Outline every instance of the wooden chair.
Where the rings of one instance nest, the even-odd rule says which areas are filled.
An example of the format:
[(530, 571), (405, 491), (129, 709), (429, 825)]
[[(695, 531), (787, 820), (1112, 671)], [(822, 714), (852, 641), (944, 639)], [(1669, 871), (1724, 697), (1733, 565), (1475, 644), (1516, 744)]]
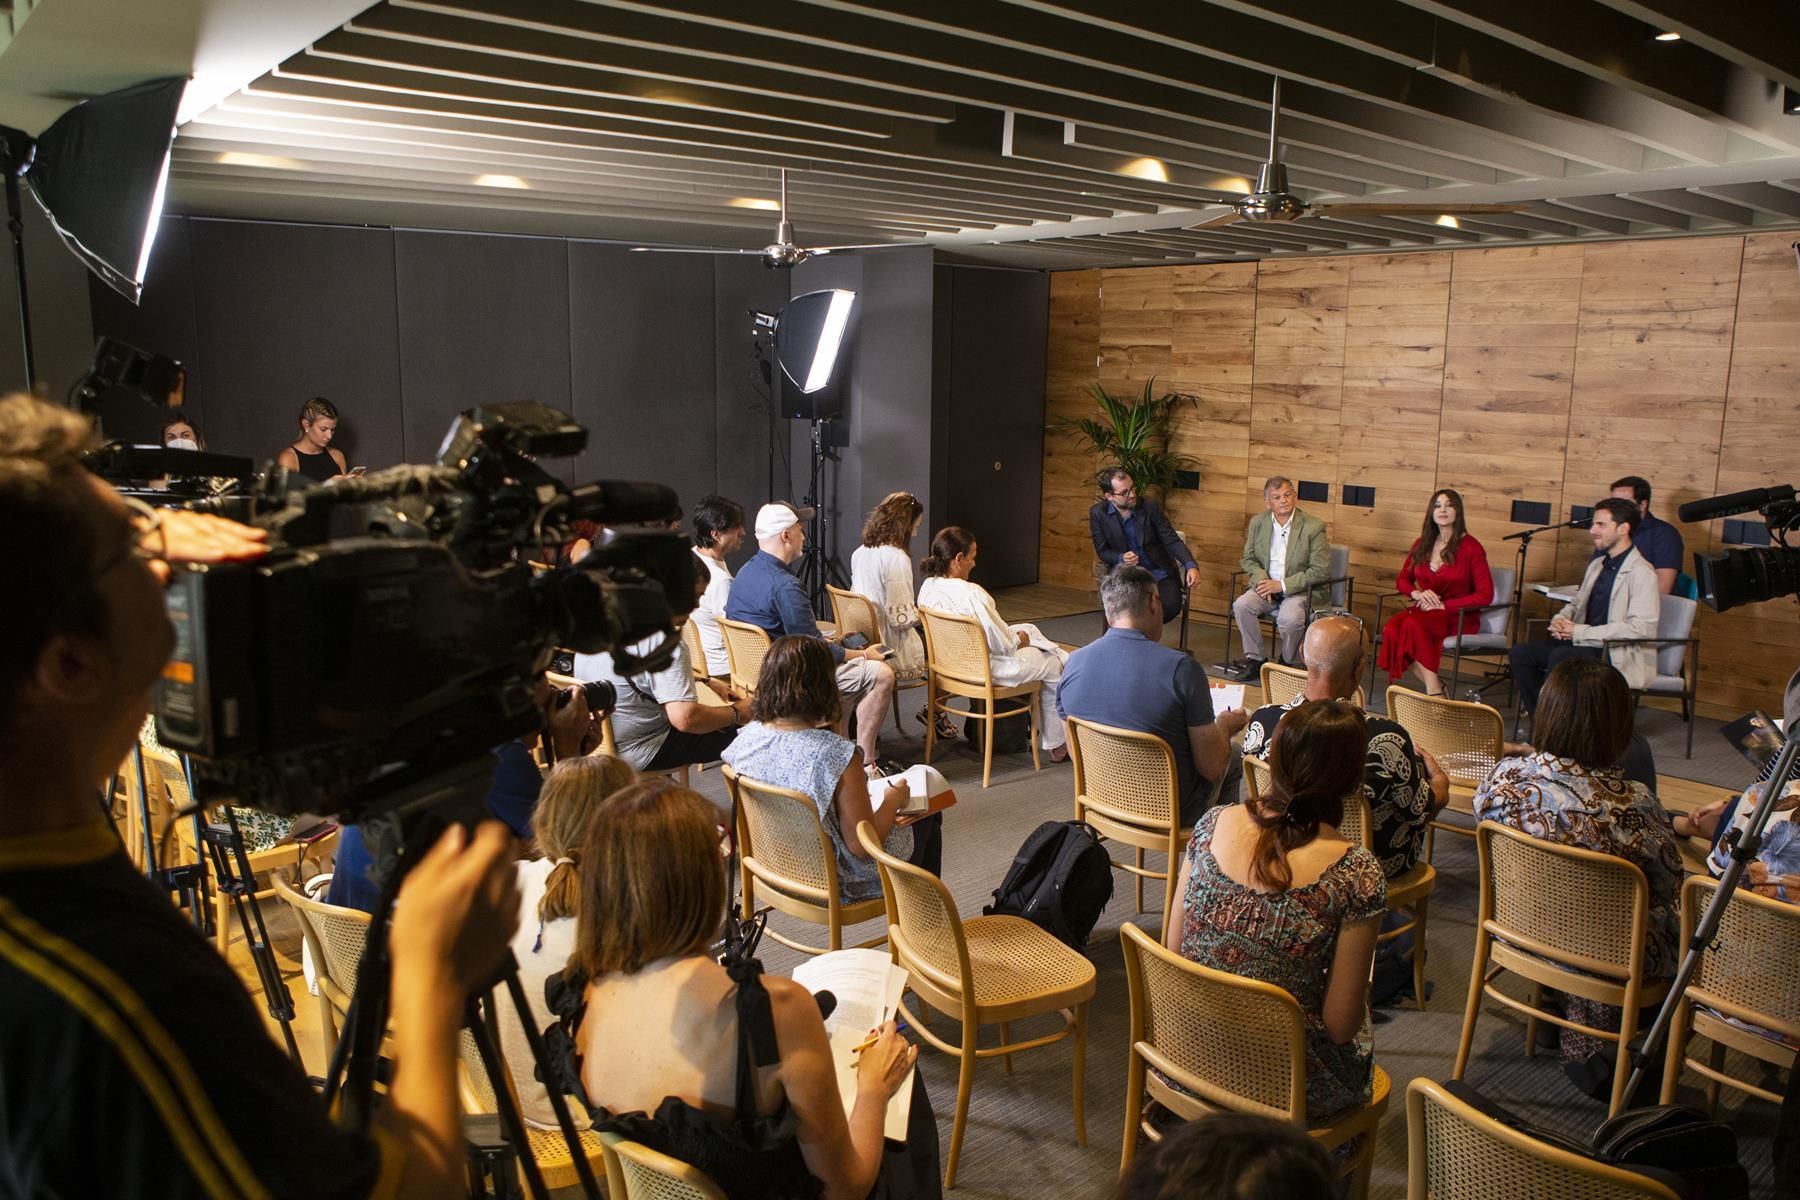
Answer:
[[(952, 713), (972, 721), (985, 721), (983, 787), (990, 787), (995, 721), (1021, 715), (1020, 711), (996, 712), (996, 700), (1025, 697), (1024, 715), (1028, 716), (1034, 770), (1041, 770), (1037, 705), (1042, 684), (1036, 681), (1009, 687), (993, 683), (985, 635), (978, 620), (922, 607), (919, 611), (927, 649), (928, 706), (924, 761), (929, 765), (935, 750), (937, 712)], [(961, 696), (984, 705), (979, 711), (972, 702), (969, 712), (955, 712), (947, 702), (950, 696)]]
[[(1113, 867), (1136, 876), (1136, 912), (1144, 912), (1144, 879), (1155, 878), (1164, 881), (1163, 928), (1167, 928), (1182, 851), (1192, 829), (1181, 824), (1178, 772), (1168, 744), (1154, 734), (1117, 728), (1070, 717), (1065, 719), (1075, 787), (1075, 820), (1088, 823), (1104, 836), (1135, 848), (1135, 863), (1112, 861)], [(1162, 871), (1145, 868), (1145, 851), (1160, 851), (1166, 858)]]
[(1285, 704), (1304, 691), (1307, 673), (1304, 667), (1294, 667), (1267, 661), (1261, 666), (1260, 683), (1264, 694), (1263, 705)]
[[(1779, 1105), (1784, 1097), (1723, 1072), (1724, 1051), (1729, 1047), (1781, 1069), (1796, 1069), (1796, 1052), (1792, 1045), (1753, 1033), (1723, 1018), (1735, 1018), (1793, 1042), (1800, 1039), (1800, 907), (1740, 889), (1732, 895), (1724, 911), (1715, 940), (1702, 957), (1693, 981), (1680, 999), (1670, 1033), (1661, 1103), (1673, 1103), (1682, 1070), (1691, 1069), (1706, 1079), (1707, 1110), (1715, 1111), (1721, 1084)], [(1682, 946), (1689, 945), (1705, 909), (1717, 891), (1718, 882), (1704, 875), (1687, 878), (1681, 896)], [(1712, 1042), (1709, 1062), (1687, 1056), (1688, 1041), (1696, 1034)]]
[(314, 966), (318, 992), (322, 1062), (330, 1062), (338, 1040), (341, 1019), (347, 1017), (371, 920), (370, 915), (360, 910), (328, 904), (303, 895), (278, 874), (271, 879), (273, 893), (293, 911)]
[[(1477, 936), (1466, 1010), (1452, 1079), (1465, 1077), (1483, 994), (1526, 1015), (1525, 1049), (1534, 1056), (1537, 1025), (1540, 1019), (1617, 1044), (1609, 1118), (1621, 1109), (1630, 1065), (1628, 1045), (1637, 1030), (1638, 1009), (1662, 1001), (1669, 982), (1644, 979), (1644, 948), (1648, 918), (1648, 884), (1640, 867), (1614, 855), (1540, 840), (1492, 821), (1482, 821), (1475, 831), (1479, 865)], [(1615, 1032), (1589, 1027), (1542, 1010), (1545, 987), (1623, 1009), (1621, 1030)], [(1493, 985), (1504, 970), (1531, 982), (1530, 1002), (1514, 999)]]
[[(547, 1190), (580, 1187), (580, 1176), (562, 1131), (540, 1129), (527, 1125), (525, 1131), (528, 1151), (536, 1163)], [(466, 1027), (458, 1033), (459, 1069), (458, 1076), (464, 1112), (470, 1114), (492, 1114), (498, 1112), (497, 1097), (473, 1036)], [(601, 1134), (591, 1129), (579, 1131), (579, 1142), (597, 1179), (607, 1174), (605, 1152)], [(519, 1101), (503, 1050), (496, 1037), (495, 1048), (502, 1081), (511, 1095), (514, 1111), (518, 1109)], [(571, 1100), (572, 1115), (579, 1121), (585, 1111)]]
[(611, 1133), (600, 1135), (605, 1157), (608, 1200), (726, 1200), (726, 1194), (697, 1167)]
[(1684, 723), (1687, 727), (1685, 758), (1691, 759), (1699, 667), (1699, 639), (1691, 635), (1699, 606), (1696, 601), (1679, 595), (1665, 594), (1660, 596), (1657, 637), (1645, 639), (1610, 639), (1603, 643), (1603, 651), (1609, 653), (1613, 646), (1642, 645), (1654, 647), (1656, 652), (1655, 674), (1644, 687), (1633, 689), (1635, 700), (1645, 695), (1679, 698)]
[(1677, 1200), (1677, 1193), (1657, 1180), (1549, 1145), (1488, 1116), (1460, 1100), (1439, 1084), (1421, 1077), (1413, 1079), (1407, 1089), (1408, 1159), (1407, 1200), (1514, 1200), (1519, 1197), (1554, 1197), (1558, 1200)]
[(698, 626), (691, 617), (682, 624), (680, 632), (682, 640), (687, 652), (691, 672), (696, 680), (703, 680), (709, 677), (707, 659)]
[[(167, 815), (187, 807), (192, 802), (185, 769), (178, 755), (164, 747), (144, 747), (145, 780), (155, 801), (151, 810)], [(286, 869), (298, 881), (307, 860), (322, 861), (327, 852), (334, 851), (337, 839), (335, 826), (306, 841), (286, 842), (245, 854), (253, 876)], [(215, 944), (222, 954), (226, 952), (237, 924), (231, 896), (216, 886), (209, 850), (194, 843), (193, 823), (185, 819), (175, 824), (183, 862), (198, 862), (208, 876), (214, 908)], [(275, 896), (273, 886), (254, 890), (254, 897), (259, 903)]]
[(1388, 1103), (1391, 1083), (1385, 1070), (1374, 1066), (1371, 1101), (1323, 1127), (1309, 1127), (1306, 1106), (1306, 1057), (1304, 1017), (1292, 995), (1276, 985), (1205, 967), (1166, 949), (1131, 922), (1120, 929), (1131, 1000), (1125, 1123), (1120, 1174), (1131, 1167), (1139, 1132), (1159, 1137), (1142, 1115), (1146, 1095), (1187, 1121), (1218, 1112), (1250, 1113), (1295, 1123), (1329, 1151), (1361, 1135), (1361, 1143), (1342, 1171), (1353, 1179), (1349, 1195), (1355, 1200), (1367, 1197), (1374, 1154), (1375, 1131)]
[[(1431, 752), (1450, 779), (1449, 800), (1439, 819), (1432, 822), (1432, 830), (1443, 829), (1467, 836), (1474, 832), (1473, 795), (1504, 753), (1505, 723), (1502, 713), (1485, 704), (1435, 697), (1392, 684), (1386, 691), (1387, 714), (1405, 729), (1417, 748)], [(1448, 822), (1441, 819), (1448, 812), (1462, 816), (1464, 823)]]
[[(879, 897), (851, 904), (842, 903), (836, 853), (811, 798), (801, 792), (756, 781), (726, 767), (722, 769), (737, 813), (741, 911), (747, 923), (756, 914), (757, 882), (764, 884), (762, 899), (771, 907), (794, 918), (827, 927), (828, 945), (820, 947), (790, 939), (770, 925), (765, 931), (769, 937), (795, 950), (814, 954), (843, 949), (842, 928), (878, 918), (885, 914), (885, 901)], [(878, 936), (857, 948), (877, 946), (886, 939)]]
[[(1410, 913), (1410, 918), (1378, 935), (1378, 943), (1393, 941), (1410, 931), (1415, 931), (1413, 954), (1414, 995), (1417, 1008), (1422, 1012), (1427, 1006), (1424, 969), (1427, 952), (1426, 934), (1429, 900), (1435, 889), (1436, 873), (1431, 863), (1422, 859), (1407, 871), (1387, 881), (1386, 910), (1391, 913)], [(1374, 852), (1372, 818), (1365, 798), (1360, 793), (1346, 799), (1343, 818), (1337, 830), (1345, 839)], [(1257, 798), (1265, 794), (1269, 786), (1270, 768), (1264, 759), (1247, 755), (1243, 759), (1246, 786), (1251, 796)]]
[[(876, 840), (870, 822), (858, 826), (859, 839), (878, 864), (883, 879), (891, 956), (909, 972), (907, 987), (924, 1004), (962, 1022), (960, 1045), (948, 1043), (929, 1029), (920, 1016), (908, 1014), (914, 1033), (937, 1049), (960, 1058), (960, 1075), (944, 1187), (953, 1188), (977, 1059), (1001, 1056), (1010, 1075), (1012, 1054), (1073, 1037), (1073, 1102), (1077, 1145), (1085, 1147), (1084, 1091), (1088, 1004), (1096, 989), (1096, 971), (1091, 961), (1023, 917), (992, 915), (962, 920), (947, 888), (935, 875), (889, 855)], [(1018, 1042), (1010, 1040), (1010, 1023), (1050, 1012), (1061, 1015), (1062, 1029)], [(977, 1049), (980, 1025), (999, 1023), (999, 1044)]]
[(757, 626), (720, 617), (718, 621), (724, 640), (730, 664), (730, 684), (732, 688), (747, 692), (755, 689), (762, 663), (772, 642), (767, 632)]
[[(862, 633), (872, 643), (879, 643), (883, 641), (879, 619), (873, 601), (862, 594), (827, 585), (826, 590), (832, 605), (834, 620), (840, 639), (852, 633)], [(925, 677), (902, 678), (896, 675), (896, 686), (893, 694), (892, 712), (897, 732), (904, 737), (905, 733), (901, 718), (900, 695), (902, 691), (928, 686)]]

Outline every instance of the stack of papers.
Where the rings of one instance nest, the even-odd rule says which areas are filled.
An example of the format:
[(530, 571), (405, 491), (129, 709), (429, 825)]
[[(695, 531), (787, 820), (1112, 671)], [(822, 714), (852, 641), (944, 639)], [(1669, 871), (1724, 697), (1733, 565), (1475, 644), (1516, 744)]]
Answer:
[(1215, 714), (1230, 708), (1243, 709), (1246, 684), (1233, 684), (1229, 685), (1211, 684), (1211, 702)]
[(917, 764), (898, 774), (870, 782), (871, 808), (878, 811), (885, 805), (891, 790), (895, 785), (904, 782), (908, 785), (909, 792), (905, 801), (896, 811), (901, 815), (916, 815), (930, 812), (932, 798), (951, 792), (951, 788), (942, 773), (929, 765)]
[[(813, 994), (829, 990), (838, 1001), (825, 1025), (847, 1118), (854, 1111), (857, 1094), (857, 1047), (866, 1039), (868, 1032), (892, 1018), (898, 1009), (909, 973), (892, 963), (887, 952), (868, 949), (831, 951), (813, 958), (795, 968), (791, 977)], [(890, 1140), (906, 1141), (914, 1076), (910, 1072), (888, 1103), (883, 1136)]]

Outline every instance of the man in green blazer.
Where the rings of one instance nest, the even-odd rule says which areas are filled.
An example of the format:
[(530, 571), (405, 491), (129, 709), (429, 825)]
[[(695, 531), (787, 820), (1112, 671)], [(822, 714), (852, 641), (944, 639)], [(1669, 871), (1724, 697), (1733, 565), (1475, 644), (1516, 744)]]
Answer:
[(1279, 635), (1281, 661), (1297, 664), (1311, 606), (1329, 604), (1330, 551), (1326, 523), (1297, 508), (1294, 482), (1283, 476), (1272, 476), (1264, 483), (1263, 494), (1268, 511), (1255, 516), (1250, 523), (1239, 567), (1247, 574), (1250, 588), (1233, 602), (1233, 612), (1240, 634), (1245, 657), (1226, 665), (1225, 674), (1234, 679), (1249, 680), (1258, 676), (1263, 662), (1260, 618), (1274, 611)]

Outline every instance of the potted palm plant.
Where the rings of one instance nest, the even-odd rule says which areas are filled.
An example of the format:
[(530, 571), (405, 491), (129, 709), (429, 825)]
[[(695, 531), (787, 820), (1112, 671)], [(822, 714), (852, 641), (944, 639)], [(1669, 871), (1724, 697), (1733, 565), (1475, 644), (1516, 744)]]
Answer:
[(1191, 456), (1169, 451), (1170, 428), (1175, 409), (1182, 405), (1197, 405), (1198, 399), (1194, 394), (1172, 391), (1156, 396), (1153, 377), (1144, 383), (1141, 395), (1133, 399), (1114, 395), (1097, 382), (1089, 386), (1099, 410), (1097, 416), (1059, 419), (1054, 426), (1092, 449), (1108, 465), (1117, 465), (1131, 475), (1140, 493), (1158, 498), (1174, 483), (1177, 472), (1194, 469), (1199, 462)]

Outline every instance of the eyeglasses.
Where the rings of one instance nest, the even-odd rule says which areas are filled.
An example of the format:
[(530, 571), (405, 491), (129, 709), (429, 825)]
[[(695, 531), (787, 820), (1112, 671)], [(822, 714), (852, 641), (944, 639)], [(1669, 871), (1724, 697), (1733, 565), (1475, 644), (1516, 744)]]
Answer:
[[(121, 497), (130, 512), (129, 521), (131, 531), (124, 546), (90, 574), (90, 582), (97, 582), (117, 567), (135, 555), (148, 561), (167, 557), (167, 543), (162, 511), (140, 500), (130, 497)], [(153, 536), (158, 542), (154, 550), (150, 544)]]
[(1115, 499), (1125, 499), (1133, 497), (1137, 494), (1137, 489), (1133, 486), (1120, 491), (1107, 493), (1109, 496)]

